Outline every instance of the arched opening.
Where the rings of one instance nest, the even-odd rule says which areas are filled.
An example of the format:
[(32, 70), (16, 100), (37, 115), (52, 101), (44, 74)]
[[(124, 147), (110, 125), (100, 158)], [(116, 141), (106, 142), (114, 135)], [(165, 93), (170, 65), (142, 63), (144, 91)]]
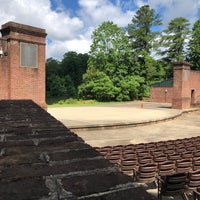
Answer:
[(194, 104), (195, 102), (195, 90), (193, 88), (191, 91), (191, 104)]

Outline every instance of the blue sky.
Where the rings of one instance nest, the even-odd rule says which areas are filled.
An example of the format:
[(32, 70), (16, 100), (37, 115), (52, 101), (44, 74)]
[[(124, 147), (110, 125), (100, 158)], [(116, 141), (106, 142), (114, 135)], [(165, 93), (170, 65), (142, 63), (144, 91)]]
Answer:
[(200, 17), (200, 0), (9, 0), (11, 1), (0, 0), (0, 23), (1, 25), (9, 21), (13, 21), (46, 29), (47, 35), (48, 33), (47, 39), (46, 58), (52, 57), (56, 59), (61, 60), (64, 53), (71, 51), (75, 51), (79, 53), (87, 53), (90, 49), (92, 32), (104, 21), (109, 20), (121, 27), (127, 26), (131, 21), (136, 11), (143, 5), (148, 4), (158, 13), (160, 14), (163, 21), (163, 25), (162, 30), (166, 27), (170, 20), (179, 17), (184, 17), (188, 19), (192, 25)]

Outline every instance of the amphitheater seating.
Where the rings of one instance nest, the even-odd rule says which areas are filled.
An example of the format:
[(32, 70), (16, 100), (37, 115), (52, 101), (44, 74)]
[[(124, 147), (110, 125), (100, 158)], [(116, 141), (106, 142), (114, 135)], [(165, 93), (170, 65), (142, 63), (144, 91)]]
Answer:
[(187, 190), (192, 191), (196, 191), (196, 189), (200, 187), (200, 170), (195, 170), (197, 171), (191, 171), (188, 173), (188, 177)]
[(198, 187), (196, 191), (193, 191), (194, 199), (195, 200), (200, 200), (200, 189)]
[(149, 183), (156, 183), (157, 166), (157, 164), (153, 163), (147, 163), (149, 164), (140, 165), (139, 168), (135, 168), (134, 173), (134, 177), (133, 177), (136, 181), (140, 182)]
[(185, 151), (181, 152), (178, 153), (181, 153), (181, 156), (183, 159), (192, 158), (194, 153), (191, 151)]
[[(113, 146), (97, 148), (97, 149), (103, 156), (111, 161), (111, 162), (116, 164), (116, 162), (113, 162), (113, 158), (108, 156), (114, 154), (112, 155), (118, 154), (117, 165), (122, 172), (130, 176), (132, 176), (134, 181), (146, 183), (153, 183), (161, 177), (166, 176), (183, 173), (188, 175), (187, 178), (187, 186), (185, 191), (183, 191), (187, 193), (189, 191), (194, 193), (194, 197), (200, 200), (200, 189), (198, 190), (196, 189), (200, 187), (200, 136), (196, 136), (198, 137), (186, 138), (175, 140), (163, 141), (147, 143), (122, 145), (118, 146)], [(187, 195), (183, 194), (185, 195), (183, 198), (187, 199)], [(159, 197), (161, 200), (161, 193)]]
[(181, 159), (176, 161), (176, 172), (188, 172), (192, 170), (192, 159), (188, 158), (189, 159)]
[(111, 163), (116, 164), (120, 161), (121, 157), (121, 151), (117, 150), (116, 150), (114, 151), (113, 151), (107, 154), (105, 158), (109, 160)]
[(200, 169), (200, 157), (193, 157), (193, 170), (197, 170)]
[(133, 170), (134, 172), (133, 168), (134, 169), (137, 167), (138, 163), (137, 159), (131, 158), (133, 157), (129, 157), (127, 158), (123, 158), (119, 161), (118, 166), (120, 170), (121, 171), (126, 174), (129, 175), (133, 176)]
[(200, 157), (200, 150), (196, 149), (198, 150), (193, 151), (193, 156), (196, 157)]
[(181, 155), (182, 154), (178, 153), (174, 152), (176, 153), (168, 154), (168, 160), (175, 161), (180, 160), (181, 159)]
[(155, 163), (159, 163), (157, 164), (162, 163), (168, 160), (167, 156), (165, 155), (167, 154), (162, 153), (157, 155), (154, 154), (154, 158), (153, 158)]
[(151, 156), (146, 156), (142, 157), (138, 157), (138, 164), (139, 166), (150, 163), (154, 163), (153, 157)]
[(158, 176), (163, 176), (167, 175), (174, 174), (176, 170), (175, 166), (175, 162), (173, 161), (166, 161), (158, 164)]
[(162, 196), (181, 196), (183, 200), (188, 200), (186, 195), (185, 194), (185, 188), (187, 180), (187, 174), (183, 173), (176, 173), (171, 175), (161, 176), (158, 180), (158, 200), (162, 200)]

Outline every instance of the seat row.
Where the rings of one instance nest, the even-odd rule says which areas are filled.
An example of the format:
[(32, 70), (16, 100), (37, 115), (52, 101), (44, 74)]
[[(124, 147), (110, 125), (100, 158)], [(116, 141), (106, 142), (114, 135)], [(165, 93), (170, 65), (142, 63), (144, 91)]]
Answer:
[[(118, 167), (120, 171), (130, 176), (132, 176), (134, 181), (146, 183), (154, 183), (158, 188), (159, 199), (162, 199), (162, 195), (159, 188), (161, 184), (160, 179), (164, 180), (169, 176), (177, 176), (177, 174), (186, 174), (186, 183), (183, 189), (181, 194), (183, 199), (187, 199), (187, 192), (190, 191), (194, 192), (196, 200), (198, 195), (199, 200), (200, 198), (200, 192), (198, 192), (198, 188), (200, 188), (200, 136), (175, 140), (162, 141), (156, 142), (136, 144), (122, 145), (113, 146), (97, 147), (96, 148), (103, 156)], [(176, 185), (171, 187), (177, 187), (177, 183)]]
[(187, 138), (174, 140), (161, 141), (157, 142), (144, 143), (136, 144), (120, 145), (112, 146), (96, 147), (96, 149), (102, 153), (107, 153), (120, 150), (120, 151), (125, 152), (135, 151), (146, 150), (153, 151), (167, 149), (184, 150), (190, 150), (195, 147), (195, 148), (200, 150), (200, 136), (196, 136), (198, 137)]
[(183, 200), (187, 200), (191, 199), (198, 200), (200, 199), (200, 195), (199, 190), (200, 190), (199, 186), (200, 178), (200, 171), (192, 171), (188, 173), (177, 173), (170, 175), (162, 176), (158, 178), (158, 200), (162, 200), (162, 196), (177, 196), (177, 195), (181, 196)]
[[(187, 172), (192, 170), (196, 170), (200, 169), (200, 136), (196, 137), (174, 140), (163, 141), (157, 142), (137, 144), (122, 145), (112, 146), (108, 146), (96, 148), (103, 156), (118, 167), (120, 171), (124, 173), (132, 176), (136, 179), (141, 179), (142, 175), (140, 175), (144, 167), (148, 168), (153, 170), (155, 168), (154, 172), (152, 172), (155, 176), (160, 175), (165, 175), (180, 172)], [(155, 179), (153, 175), (151, 179)]]
[[(199, 172), (200, 174), (200, 170), (199, 164), (198, 166), (198, 168), (194, 167), (194, 163), (197, 162), (199, 163), (200, 162), (200, 158), (198, 158), (198, 160), (187, 159), (183, 159), (175, 161), (166, 161), (159, 163), (154, 163), (154, 162), (141, 165), (137, 166), (123, 165), (122, 164), (119, 168), (122, 172), (127, 174), (128, 175), (133, 176), (133, 179), (138, 182), (148, 183), (155, 182), (159, 176), (164, 176), (173, 174), (178, 173), (187, 173), (195, 171), (199, 171)], [(200, 175), (199, 173), (199, 185), (200, 183)]]

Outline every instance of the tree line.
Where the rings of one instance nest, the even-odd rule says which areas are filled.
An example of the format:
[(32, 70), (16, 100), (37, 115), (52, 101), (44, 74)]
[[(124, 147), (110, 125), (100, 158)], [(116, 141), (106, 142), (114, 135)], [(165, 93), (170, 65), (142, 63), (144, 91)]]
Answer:
[(67, 52), (63, 57), (62, 62), (52, 58), (47, 59), (46, 64), (46, 84), (47, 96), (52, 97), (76, 98), (83, 99), (93, 99), (99, 101), (128, 101), (148, 97), (150, 84), (172, 78), (173, 74), (173, 63), (177, 61), (182, 61), (184, 60), (189, 62), (192, 70), (200, 70), (200, 18), (196, 21), (190, 30), (190, 24), (188, 19), (181, 17), (172, 19), (165, 30), (159, 31), (162, 25), (162, 21), (159, 15), (148, 4), (140, 8), (133, 17), (131, 23), (124, 28), (119, 27), (111, 21), (105, 21), (95, 29), (92, 35), (92, 43), (89, 54), (79, 54), (75, 52)]

